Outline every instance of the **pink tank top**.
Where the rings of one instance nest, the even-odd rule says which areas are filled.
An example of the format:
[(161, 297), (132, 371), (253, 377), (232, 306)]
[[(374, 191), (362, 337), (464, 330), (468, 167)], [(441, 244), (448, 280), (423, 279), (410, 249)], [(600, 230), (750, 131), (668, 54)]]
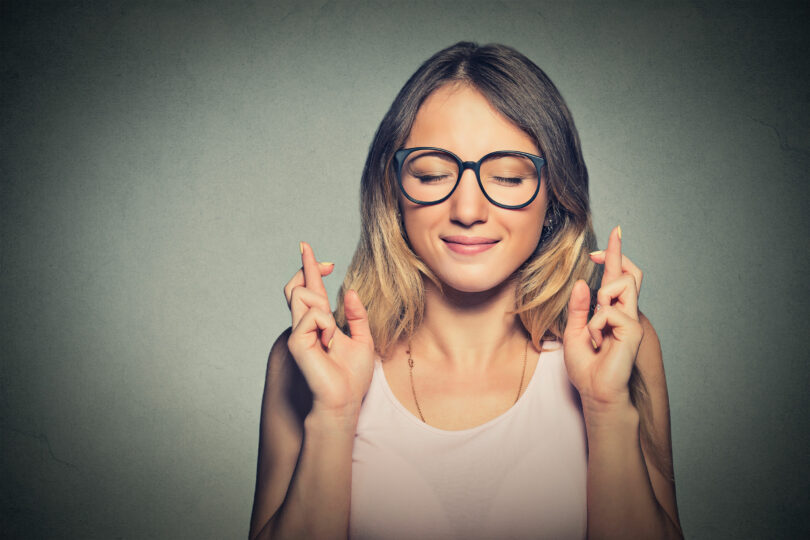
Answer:
[(479, 426), (459, 431), (442, 430), (425, 424), (398, 401), (386, 381), (380, 360), (376, 361), (372, 381), (361, 407), (353, 451), (350, 526), (350, 539), (430, 539), (585, 538), (587, 521), (586, 481), (587, 469), (587, 440), (579, 395), (569, 381), (560, 342), (544, 343), (549, 351), (541, 353), (537, 367), (523, 394), (515, 405), (501, 415)]

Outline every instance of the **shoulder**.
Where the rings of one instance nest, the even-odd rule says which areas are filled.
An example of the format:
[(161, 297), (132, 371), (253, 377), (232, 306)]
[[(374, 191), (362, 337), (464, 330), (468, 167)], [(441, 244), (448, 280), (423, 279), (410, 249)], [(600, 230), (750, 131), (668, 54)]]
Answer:
[(643, 313), (639, 311), (639, 321), (642, 327), (643, 335), (639, 348), (636, 360), (636, 365), (644, 377), (646, 382), (660, 383), (664, 381), (664, 370), (662, 354), (659, 338), (656, 331), (651, 322)]
[(643, 335), (636, 358), (636, 367), (642, 377), (653, 412), (659, 427), (662, 420), (668, 427), (669, 413), (669, 405), (667, 385), (662, 352), (658, 335), (649, 319), (639, 311), (639, 320), (643, 330)]
[(268, 358), (268, 376), (272, 370), (277, 370), (282, 368), (285, 363), (292, 359), (288, 347), (288, 342), (291, 332), (291, 327), (288, 327), (277, 337), (272, 346)]
[(292, 413), (302, 423), (311, 406), (312, 400), (312, 395), (304, 377), (290, 351), (287, 343), (292, 329), (288, 327), (276, 339), (271, 349), (268, 357), (265, 386), (265, 404), (267, 413), (276, 412)]

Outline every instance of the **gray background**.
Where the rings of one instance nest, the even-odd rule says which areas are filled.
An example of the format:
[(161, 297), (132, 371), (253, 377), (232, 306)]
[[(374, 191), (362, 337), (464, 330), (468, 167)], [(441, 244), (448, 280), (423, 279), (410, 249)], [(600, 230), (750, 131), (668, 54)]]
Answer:
[(807, 9), (798, 4), (498, 2), (375, 3), (147, 2), (2, 2), (1, 176), (2, 180), (2, 365), (0, 395), (2, 450), (2, 533), (17, 538), (237, 538), (246, 536), (254, 484), (260, 402), (268, 347), (290, 319), (280, 289), (299, 265), (298, 240), (310, 240), (320, 258), (338, 264), (327, 286), (334, 296), (359, 236), (358, 183), (368, 146), (381, 118), (407, 77), (432, 53), (461, 39), (510, 44), (534, 60), (557, 84), (575, 115), (590, 172), (595, 223), (603, 245), (612, 225), (622, 224), (627, 254), (646, 272), (641, 304), (661, 336), (670, 393), (677, 487), (682, 525), (690, 538), (778, 538), (808, 533), (808, 279), (808, 166), (810, 162)]

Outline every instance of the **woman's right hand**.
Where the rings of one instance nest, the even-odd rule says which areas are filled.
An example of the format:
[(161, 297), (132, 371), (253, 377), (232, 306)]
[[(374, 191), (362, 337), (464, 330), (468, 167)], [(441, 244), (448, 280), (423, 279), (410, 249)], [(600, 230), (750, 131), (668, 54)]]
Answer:
[(288, 340), (288, 348), (305, 378), (313, 395), (313, 406), (310, 415), (332, 417), (337, 421), (356, 422), (362, 400), (369, 387), (373, 371), (375, 352), (366, 310), (356, 292), (350, 289), (344, 296), (344, 308), (351, 336), (347, 336), (337, 327), (321, 276), (330, 274), (334, 265), (318, 263), (310, 245), (301, 241), (302, 267), (284, 287), (284, 293), (291, 311), (292, 321), (292, 331)]

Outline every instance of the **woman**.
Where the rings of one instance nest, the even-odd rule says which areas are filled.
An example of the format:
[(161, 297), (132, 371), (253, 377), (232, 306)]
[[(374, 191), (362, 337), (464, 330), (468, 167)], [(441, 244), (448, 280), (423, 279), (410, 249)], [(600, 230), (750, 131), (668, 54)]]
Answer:
[(673, 478), (667, 393), (659, 344), (651, 324), (636, 309), (643, 274), (621, 251), (621, 228), (612, 230), (605, 251), (596, 251), (588, 204), (587, 173), (571, 115), (556, 88), (538, 67), (511, 47), (460, 42), (432, 56), (406, 83), (379, 127), (369, 153), (361, 182), (362, 236), (332, 314), (322, 279), (334, 266), (317, 260), (310, 244), (301, 243), (302, 268), (284, 288), (293, 324), (276, 342), (270, 354), (262, 414), (257, 483), (250, 538), (384, 537), (393, 538), (681, 537)]

